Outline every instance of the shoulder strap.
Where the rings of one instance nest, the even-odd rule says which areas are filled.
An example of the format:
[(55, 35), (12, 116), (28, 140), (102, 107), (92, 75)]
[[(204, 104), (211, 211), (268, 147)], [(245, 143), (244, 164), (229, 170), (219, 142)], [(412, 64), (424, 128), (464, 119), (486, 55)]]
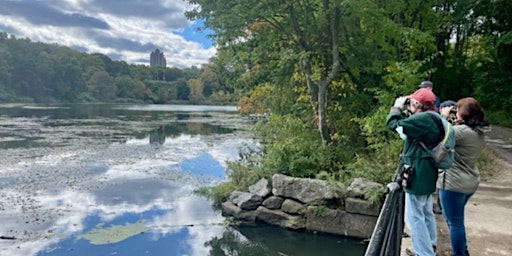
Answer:
[[(438, 143), (434, 144), (436, 145), (440, 142), (447, 139), (448, 135), (448, 133), (446, 133), (442, 121), (439, 116), (431, 111), (426, 111), (426, 112), (431, 118), (438, 127), (438, 128), (440, 132), (438, 139)], [(415, 139), (414, 141), (418, 143), (424, 150), (428, 152), (429, 150), (423, 142)]]
[(442, 144), (444, 145), (448, 139), (451, 128), (452, 125), (448, 122), (447, 124), (447, 128), (445, 132), (444, 139), (443, 137)]

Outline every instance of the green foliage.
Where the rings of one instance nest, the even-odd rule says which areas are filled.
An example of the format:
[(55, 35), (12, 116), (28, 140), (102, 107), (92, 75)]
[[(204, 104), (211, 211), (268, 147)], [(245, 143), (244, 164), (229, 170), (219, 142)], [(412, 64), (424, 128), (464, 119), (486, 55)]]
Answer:
[(351, 169), (354, 177), (360, 177), (368, 179), (382, 184), (386, 184), (392, 181), (396, 171), (399, 161), (398, 157), (400, 152), (391, 146), (390, 146), (387, 153), (383, 151), (378, 151), (374, 153), (370, 153), (367, 155), (358, 155), (355, 162), (350, 164), (347, 168)]
[(364, 192), (364, 198), (370, 203), (375, 204), (379, 204), (383, 203), (385, 192), (386, 194), (386, 190), (380, 187), (376, 186), (369, 186), (371, 187), (367, 187)]
[(95, 98), (100, 100), (104, 102), (110, 101), (110, 100), (114, 99), (117, 88), (115, 86), (114, 80), (107, 72), (103, 71), (95, 71), (91, 77), (88, 81), (88, 90)]
[(372, 89), (375, 95), (377, 102), (372, 110), (363, 118), (356, 118), (355, 121), (360, 124), (362, 134), (366, 140), (367, 144), (366, 150), (360, 151), (354, 161), (349, 166), (356, 177), (363, 177), (384, 184), (386, 184), (391, 181), (398, 163), (401, 146), (403, 142), (394, 131), (389, 131), (385, 125), (385, 118), (394, 102), (394, 99), (398, 96), (411, 94), (417, 87), (421, 78), (426, 76), (431, 70), (423, 71), (433, 58), (430, 58), (422, 61), (414, 61), (407, 63), (400, 62), (394, 63), (388, 66), (386, 76), (384, 76), (384, 83), (381, 87)]
[(187, 80), (202, 78), (204, 82), (204, 90), (199, 91), (202, 95), (194, 94), (195, 103), (204, 103), (206, 99), (211, 103), (232, 103), (236, 101), (236, 95), (231, 94), (232, 90), (207, 65), (200, 69), (194, 67), (181, 70), (176, 68), (157, 68), (140, 65), (130, 65), (121, 61), (113, 61), (107, 56), (100, 54), (83, 54), (69, 48), (52, 44), (34, 43), (27, 39), (18, 39), (3, 32), (0, 36), (0, 102), (15, 102), (19, 101), (52, 103), (57, 102), (129, 102), (170, 103), (178, 100), (187, 101), (190, 91), (186, 83)]
[(512, 128), (512, 114), (508, 111), (504, 110), (500, 110), (500, 111), (486, 113), (487, 118), (490, 123), (503, 126), (505, 127)]
[(316, 132), (314, 132), (314, 127), (309, 126), (300, 119), (289, 115), (284, 116), (272, 115), (267, 122), (260, 123), (256, 130), (262, 139), (262, 144), (265, 153), (262, 162), (262, 167), (263, 172), (269, 175), (277, 173), (298, 177), (315, 177), (316, 174), (322, 171), (329, 173), (336, 173), (341, 169), (342, 165), (345, 161), (350, 161), (350, 154), (343, 153), (343, 151), (351, 152), (351, 148), (337, 147), (324, 145)]
[(322, 205), (320, 205), (315, 207), (315, 216), (319, 217), (323, 217), (325, 214), (327, 209), (326, 206)]
[[(267, 113), (271, 117), (257, 126), (257, 134), (262, 142), (261, 162), (250, 167), (243, 164), (237, 165), (232, 174), (236, 184), (244, 186), (257, 179), (279, 173), (300, 177), (314, 177), (332, 181), (347, 182), (356, 177), (364, 177), (383, 184), (390, 182), (396, 172), (402, 142), (394, 131), (389, 131), (385, 126), (385, 118), (396, 97), (412, 93), (420, 82), (427, 79), (434, 82), (434, 91), (442, 100), (473, 96), (482, 103), (491, 122), (507, 125), (510, 118), (506, 110), (511, 109), (512, 77), (508, 75), (512, 61), (511, 31), (509, 15), (512, 11), (505, 1), (448, 1), (441, 5), (435, 1), (330, 1), (285, 2), (251, 0), (239, 2), (228, 1), (188, 0), (197, 7), (186, 14), (189, 18), (206, 20), (205, 25), (214, 32), (212, 36), (220, 48), (211, 69), (220, 76), (210, 81), (221, 81), (232, 86), (234, 94), (244, 99), (240, 103), (246, 113)], [(367, 196), (371, 201), (379, 198), (379, 191), (370, 191)], [(330, 73), (338, 62), (341, 66), (338, 72)], [(327, 133), (330, 143), (322, 143)], [(325, 99), (325, 110), (320, 104)], [(325, 95), (318, 93), (325, 88)]]
[(220, 209), (222, 203), (227, 201), (231, 192), (237, 190), (241, 191), (238, 187), (234, 186), (233, 182), (229, 181), (228, 182), (222, 183), (212, 187), (201, 187), (195, 190), (194, 193), (205, 197), (212, 201), (213, 208)]
[(247, 191), (249, 186), (254, 184), (262, 178), (271, 179), (271, 174), (263, 172), (260, 167), (261, 157), (261, 151), (252, 148), (248, 146), (239, 149), (239, 158), (235, 161), (227, 161), (227, 171), (228, 181), (212, 187), (198, 189), (197, 193), (205, 196), (213, 200), (214, 207), (220, 207), (220, 203), (227, 201), (231, 192), (236, 190), (241, 191)]

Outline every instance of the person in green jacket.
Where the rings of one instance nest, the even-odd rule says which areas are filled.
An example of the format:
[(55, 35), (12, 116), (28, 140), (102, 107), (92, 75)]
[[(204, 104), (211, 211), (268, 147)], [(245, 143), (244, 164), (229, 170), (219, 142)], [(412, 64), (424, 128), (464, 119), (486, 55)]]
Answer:
[[(437, 184), (439, 191), (439, 196), (442, 207), (443, 215), (447, 223), (449, 230), (452, 253), (453, 256), (469, 256), (466, 240), (464, 220), (464, 213), (465, 205), (478, 188), (480, 180), (480, 174), (476, 162), (486, 145), (484, 133), (488, 129), (488, 124), (484, 119), (484, 111), (481, 105), (474, 98), (469, 97), (458, 100), (456, 108), (456, 118), (454, 122), (455, 147), (454, 162), (452, 167), (439, 173)], [(448, 117), (454, 106), (441, 111), (441, 116)]]
[(389, 129), (397, 131), (404, 140), (404, 144), (402, 150), (402, 160), (404, 167), (408, 174), (407, 184), (404, 188), (405, 194), (405, 220), (409, 230), (415, 255), (428, 256), (434, 256), (437, 243), (437, 238), (435, 217), (433, 211), (432, 193), (435, 191), (438, 171), (432, 160), (431, 155), (421, 147), (417, 140), (421, 141), (429, 148), (433, 148), (440, 140), (441, 135), (445, 131), (440, 131), (434, 119), (426, 111), (435, 109), (434, 103), (435, 97), (432, 91), (425, 88), (420, 88), (412, 94), (408, 96), (398, 97), (386, 118), (386, 125)]

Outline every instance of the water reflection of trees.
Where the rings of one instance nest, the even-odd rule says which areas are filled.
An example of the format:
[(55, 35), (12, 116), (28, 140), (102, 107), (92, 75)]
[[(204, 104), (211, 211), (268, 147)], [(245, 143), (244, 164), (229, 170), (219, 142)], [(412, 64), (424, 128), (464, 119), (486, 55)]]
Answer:
[(311, 255), (334, 256), (340, 255), (340, 251), (343, 251), (343, 255), (363, 255), (366, 249), (366, 243), (359, 239), (352, 239), (346, 237), (316, 234), (309, 232), (295, 231), (268, 225), (243, 225), (232, 226), (226, 230), (221, 238), (214, 238), (204, 244), (211, 248), (209, 256), (217, 256), (238, 255), (242, 256), (249, 255), (254, 255), (269, 256), (280, 255), (307, 256)]
[(223, 233), (221, 238), (214, 237), (209, 241), (205, 242), (205, 247), (210, 247), (208, 256), (265, 256), (278, 255), (280, 254), (273, 253), (267, 248), (264, 245), (252, 242), (247, 240), (232, 230), (228, 229)]
[(163, 125), (156, 129), (150, 132), (149, 139), (150, 144), (158, 144), (162, 145), (165, 141), (166, 137), (165, 133), (165, 129)]
[[(218, 125), (213, 125), (205, 123), (193, 122), (187, 123), (173, 123), (162, 125), (157, 128), (150, 131), (149, 134), (149, 138), (150, 144), (163, 144), (166, 137), (175, 138), (182, 134), (198, 135), (202, 135), (223, 134), (232, 133), (235, 129), (223, 127)], [(148, 133), (140, 133), (140, 132), (135, 135), (136, 138), (141, 139), (145, 138), (148, 134)]]

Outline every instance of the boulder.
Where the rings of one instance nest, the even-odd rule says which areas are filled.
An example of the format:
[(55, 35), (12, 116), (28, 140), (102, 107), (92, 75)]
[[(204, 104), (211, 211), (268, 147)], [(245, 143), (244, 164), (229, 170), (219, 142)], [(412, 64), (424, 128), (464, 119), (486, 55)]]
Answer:
[(244, 210), (253, 210), (259, 207), (263, 201), (262, 197), (248, 192), (234, 191), (230, 194), (230, 199), (233, 203), (239, 207)]
[(232, 216), (239, 220), (249, 221), (250, 222), (254, 222), (255, 220), (255, 211), (253, 210), (249, 210), (251, 211), (244, 210), (234, 204), (230, 201), (225, 202), (221, 204), (222, 215), (225, 216)]
[(267, 180), (267, 179), (263, 178), (256, 183), (250, 186), (249, 187), (249, 192), (262, 197), (262, 198), (266, 198), (270, 196), (272, 191), (271, 183)]
[(281, 210), (284, 212), (291, 214), (304, 214), (305, 208), (305, 206), (301, 203), (291, 199), (285, 199), (281, 207)]
[(380, 212), (381, 204), (373, 204), (367, 201), (360, 199), (354, 198), (350, 198), (350, 197), (345, 199), (345, 210), (346, 212), (359, 214), (373, 216), (379, 216)]
[(269, 198), (265, 199), (262, 203), (263, 206), (271, 210), (280, 209), (283, 203), (284, 199), (284, 198), (281, 197), (271, 196)]
[(342, 189), (335, 185), (322, 180), (303, 178), (299, 178), (291, 177), (279, 174), (275, 174), (272, 178), (272, 192), (274, 196), (278, 196), (295, 199), (303, 203), (312, 205), (325, 204), (335, 199), (343, 198), (344, 194)]
[(269, 224), (283, 227), (297, 230), (306, 228), (305, 227), (306, 222), (304, 217), (299, 215), (291, 215), (278, 210), (271, 210), (261, 206), (256, 209), (255, 215), (256, 219), (265, 222)]
[(347, 193), (346, 191), (348, 197), (359, 198), (364, 199), (364, 193), (367, 188), (372, 187), (377, 187), (378, 189), (382, 189), (383, 193), (387, 192), (386, 191), (386, 187), (381, 184), (372, 181), (364, 178), (355, 178), (354, 180), (347, 189)]
[(307, 218), (306, 227), (307, 230), (316, 231), (324, 233), (341, 235), (366, 239), (371, 237), (378, 217), (355, 214), (348, 213), (342, 210), (326, 208), (322, 206), (311, 206), (307, 207), (306, 220)]

